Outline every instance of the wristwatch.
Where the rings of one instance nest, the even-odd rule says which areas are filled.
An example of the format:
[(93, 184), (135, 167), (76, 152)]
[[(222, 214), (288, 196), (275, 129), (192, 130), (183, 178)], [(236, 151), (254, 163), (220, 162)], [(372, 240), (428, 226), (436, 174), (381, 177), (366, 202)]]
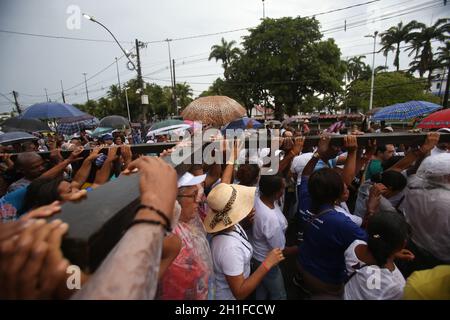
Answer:
[(319, 159), (320, 159), (320, 154), (317, 152), (316, 151), (313, 155), (314, 158)]

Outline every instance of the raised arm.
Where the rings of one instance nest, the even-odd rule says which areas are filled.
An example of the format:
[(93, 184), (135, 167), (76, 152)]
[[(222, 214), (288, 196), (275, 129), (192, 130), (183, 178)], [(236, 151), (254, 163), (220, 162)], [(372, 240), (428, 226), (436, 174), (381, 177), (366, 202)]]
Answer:
[(117, 154), (118, 146), (111, 146), (113, 147), (109, 147), (108, 152), (107, 158), (105, 160), (101, 168), (96, 174), (96, 176), (92, 187), (95, 188), (101, 185), (106, 183), (109, 180), (113, 163), (117, 158)]
[[(163, 243), (164, 229), (159, 225), (144, 223), (139, 223), (130, 228), (81, 290), (72, 297), (76, 299), (153, 299), (156, 291)], [(135, 169), (139, 169), (140, 176), (141, 203), (161, 211), (172, 221), (174, 205), (177, 193), (177, 180), (176, 171), (162, 160), (155, 157), (141, 157), (130, 164), (123, 174), (129, 174)], [(137, 214), (134, 220), (141, 220), (156, 221), (165, 226), (165, 220), (151, 209), (142, 209)]]
[(47, 171), (42, 174), (41, 177), (50, 178), (55, 178), (61, 174), (68, 165), (72, 163), (84, 159), (80, 156), (83, 151), (83, 147), (80, 147), (76, 149), (72, 151), (72, 152), (68, 158), (60, 162)]
[(346, 149), (348, 154), (347, 155), (343, 170), (343, 177), (344, 183), (348, 186), (350, 186), (356, 174), (356, 162), (358, 145), (357, 142), (357, 137), (354, 135), (348, 135), (344, 137), (344, 146)]
[(425, 157), (438, 143), (440, 134), (437, 132), (429, 132), (423, 145), (418, 150), (408, 153), (405, 157), (387, 170), (393, 170), (401, 172), (401, 171), (405, 170), (411, 166), (417, 159), (421, 157)]
[(73, 188), (80, 189), (87, 179), (89, 175), (92, 166), (92, 162), (95, 161), (102, 147), (103, 146), (98, 146), (93, 149), (88, 157), (86, 157), (82, 164), (80, 168), (77, 172), (71, 184)]
[(300, 154), (303, 149), (304, 141), (305, 141), (305, 137), (296, 137), (294, 141), (293, 147), (289, 150), (282, 160), (279, 165), (279, 172), (283, 172), (287, 169), (291, 167), (292, 162), (294, 158)]

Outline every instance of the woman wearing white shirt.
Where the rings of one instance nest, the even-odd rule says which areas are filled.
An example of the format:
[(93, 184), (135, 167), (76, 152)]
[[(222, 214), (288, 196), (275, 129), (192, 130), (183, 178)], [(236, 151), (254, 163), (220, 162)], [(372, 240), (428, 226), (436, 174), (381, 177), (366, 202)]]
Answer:
[(221, 183), (212, 189), (207, 198), (208, 212), (204, 222), (206, 231), (212, 235), (211, 246), (215, 275), (216, 299), (225, 300), (244, 299), (250, 295), (268, 272), (281, 261), (284, 257), (280, 247), (270, 251), (261, 265), (254, 273), (250, 274), (250, 261), (253, 253), (253, 249), (243, 228), (239, 226), (239, 222), (243, 219), (253, 210), (256, 188), (232, 184)]
[[(268, 253), (275, 248), (280, 248), (284, 251), (286, 242), (285, 234), (288, 224), (286, 219), (277, 203), (278, 200), (283, 196), (286, 185), (284, 178), (277, 176), (271, 176), (265, 175), (260, 177), (259, 188), (259, 195), (256, 199), (255, 204), (255, 216), (252, 231), (253, 259), (254, 267), (259, 267), (263, 262)], [(283, 277), (279, 266), (275, 266), (270, 270), (256, 289), (256, 300), (286, 300), (286, 290), (285, 290)]]
[(403, 216), (394, 211), (383, 211), (373, 215), (369, 220), (367, 232), (368, 232), (368, 243), (356, 239), (345, 252), (345, 257), (346, 267), (349, 278), (345, 285), (344, 296), (345, 300), (398, 300), (402, 298), (405, 284), (405, 279), (393, 261), (397, 258), (406, 259), (415, 259), (410, 251), (404, 249), (408, 237), (409, 227)]

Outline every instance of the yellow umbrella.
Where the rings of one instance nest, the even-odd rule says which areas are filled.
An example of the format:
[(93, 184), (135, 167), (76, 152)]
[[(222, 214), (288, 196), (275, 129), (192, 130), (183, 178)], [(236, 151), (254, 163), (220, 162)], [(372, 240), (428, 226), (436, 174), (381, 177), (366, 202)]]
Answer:
[(190, 103), (182, 112), (183, 119), (187, 120), (200, 121), (205, 124), (216, 125), (223, 125), (246, 115), (246, 109), (233, 99), (226, 96), (209, 96), (205, 97), (199, 98)]

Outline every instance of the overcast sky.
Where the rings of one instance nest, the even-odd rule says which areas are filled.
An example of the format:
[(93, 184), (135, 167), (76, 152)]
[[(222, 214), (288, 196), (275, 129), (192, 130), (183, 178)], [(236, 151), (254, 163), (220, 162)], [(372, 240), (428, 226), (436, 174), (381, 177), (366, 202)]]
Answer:
[[(54, 36), (106, 40), (112, 40), (111, 36), (100, 26), (68, 11), (74, 7), (95, 17), (113, 32), (127, 50), (131, 50), (135, 39), (145, 42), (179, 38), (251, 27), (258, 24), (263, 14), (262, 0), (106, 0), (99, 1), (55, 0), (0, 0), (0, 30)], [(116, 65), (112, 65), (104, 71), (94, 76), (123, 54), (115, 43), (48, 38), (0, 32), (0, 92), (13, 101), (11, 90), (19, 92), (19, 102), (25, 107), (37, 102), (46, 101), (45, 87), (51, 100), (61, 101), (60, 79), (67, 91), (66, 98), (69, 103), (86, 102), (86, 96), (82, 73), (87, 73), (88, 82), (89, 98), (94, 99), (104, 96), (110, 84), (117, 84)], [(382, 31), (401, 21), (406, 23), (413, 19), (429, 24), (443, 17), (450, 17), (450, 4), (443, 8), (441, 0), (381, 0), (371, 4), (318, 16), (322, 30), (341, 28), (324, 34), (324, 38), (335, 37), (344, 57), (372, 52), (373, 40), (364, 36), (377, 30)], [(246, 30), (171, 42), (171, 53), (177, 64), (176, 72), (177, 82), (185, 81), (191, 85), (196, 97), (224, 72), (219, 63), (207, 60), (211, 46), (219, 42), (222, 36), (228, 41), (235, 40), (239, 43)], [(306, 16), (370, 1), (368, 0), (265, 0), (265, 17), (276, 18), (287, 16)], [(162, 41), (148, 44), (147, 48), (141, 50), (141, 63), (145, 81), (165, 85), (170, 84), (167, 43)], [(119, 70), (122, 83), (135, 76), (135, 72), (127, 70), (124, 57), (119, 62)], [(0, 112), (10, 111), (13, 105), (0, 94)], [(349, 27), (354, 22), (363, 21), (363, 25), (343, 31), (345, 19)], [(401, 68), (406, 68), (410, 60), (404, 53), (401, 58)], [(376, 57), (376, 65), (384, 65), (386, 59), (379, 53)], [(388, 57), (388, 65), (392, 69), (392, 57)], [(366, 63), (371, 63), (371, 56), (367, 55)]]

